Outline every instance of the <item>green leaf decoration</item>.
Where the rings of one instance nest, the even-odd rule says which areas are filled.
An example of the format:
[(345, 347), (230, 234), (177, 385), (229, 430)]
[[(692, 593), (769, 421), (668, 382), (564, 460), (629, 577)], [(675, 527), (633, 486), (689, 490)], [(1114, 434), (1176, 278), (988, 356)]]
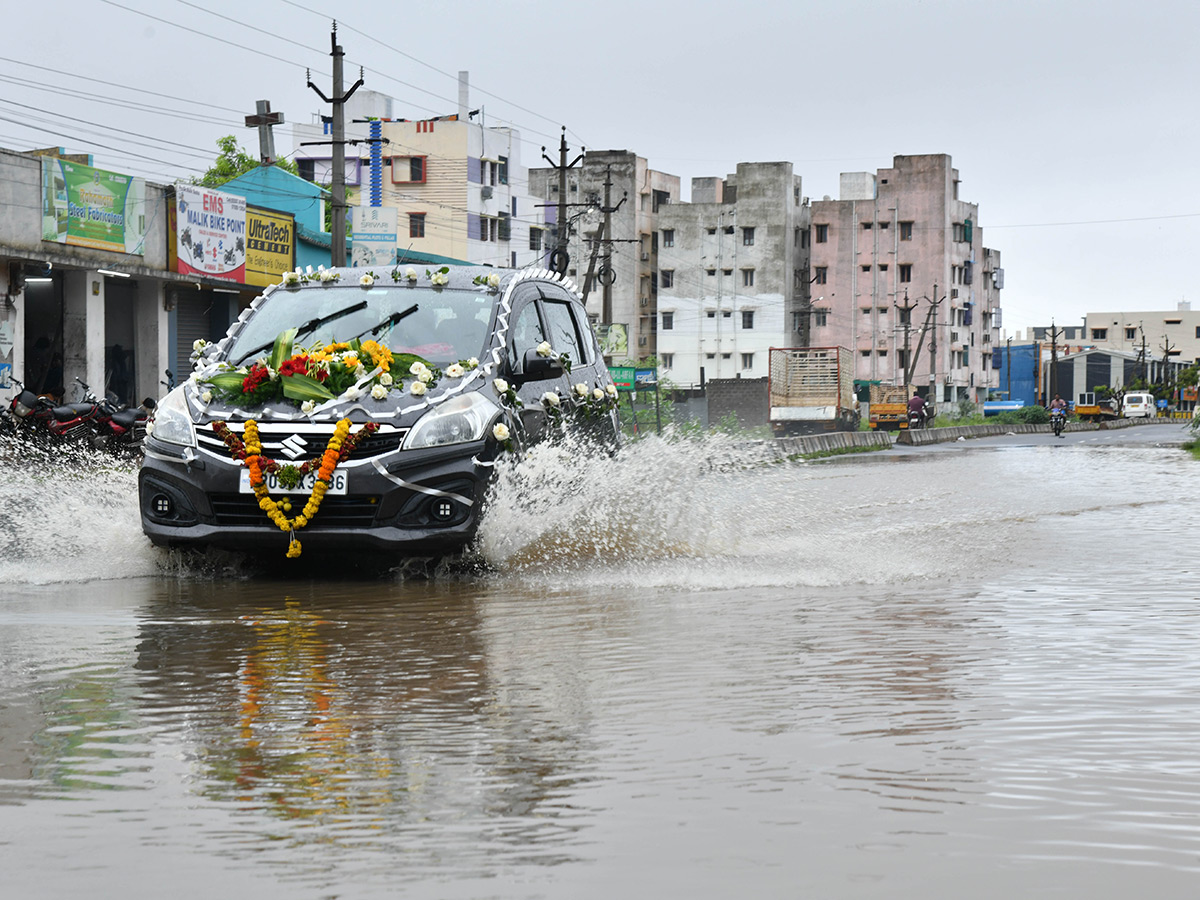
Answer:
[(241, 393), (246, 374), (237, 372), (224, 372), (213, 375), (205, 380), (219, 392), (234, 391)]
[(307, 375), (299, 374), (294, 374), (281, 377), (284, 396), (289, 399), (301, 401), (325, 401), (334, 399), (335, 395), (328, 390), (322, 383)]
[(280, 333), (275, 340), (268, 364), (272, 370), (278, 371), (283, 362), (289, 359), (293, 354), (293, 342), (298, 330), (297, 328), (291, 328)]

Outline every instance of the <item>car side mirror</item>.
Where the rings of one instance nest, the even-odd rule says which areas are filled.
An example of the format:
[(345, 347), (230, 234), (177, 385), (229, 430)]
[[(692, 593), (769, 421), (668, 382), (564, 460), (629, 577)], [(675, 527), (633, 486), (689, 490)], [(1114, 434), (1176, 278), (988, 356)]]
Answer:
[(531, 349), (526, 352), (523, 362), (523, 371), (519, 376), (515, 376), (515, 380), (521, 383), (549, 380), (560, 377), (564, 374), (564, 368), (557, 357), (544, 357), (539, 355), (535, 349)]

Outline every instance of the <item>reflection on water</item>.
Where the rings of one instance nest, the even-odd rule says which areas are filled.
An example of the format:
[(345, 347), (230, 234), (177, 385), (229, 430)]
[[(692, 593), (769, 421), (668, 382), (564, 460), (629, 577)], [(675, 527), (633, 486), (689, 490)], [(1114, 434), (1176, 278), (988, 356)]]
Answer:
[[(76, 574), (128, 539), (119, 526), (83, 542), (63, 573), (7, 582), (0, 608), (0, 842), (16, 896), (59, 896), (98, 888), (124, 897), (242, 895), (301, 897), (796, 896), (845, 897), (1190, 896), (1200, 872), (1200, 810), (1196, 566), (1185, 553), (1167, 551), (1199, 524), (1194, 462), (1166, 450), (1020, 450), (935, 456), (918, 463), (740, 467), (721, 445), (669, 449), (649, 444), (624, 468), (559, 452), (502, 482), (484, 531), (485, 573), (445, 572), (430, 580), (220, 579), (184, 574), (75, 583)], [(628, 499), (638, 482), (665, 486), (639, 506)]]

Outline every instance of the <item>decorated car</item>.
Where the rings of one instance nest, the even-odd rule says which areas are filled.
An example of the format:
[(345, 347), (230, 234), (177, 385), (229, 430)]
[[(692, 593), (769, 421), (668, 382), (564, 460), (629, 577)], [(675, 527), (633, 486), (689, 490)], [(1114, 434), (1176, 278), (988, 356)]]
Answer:
[(144, 533), (157, 545), (225, 548), (298, 557), (305, 547), (316, 551), (377, 550), (403, 557), (439, 557), (461, 550), (476, 533), (485, 494), (497, 461), (575, 425), (607, 445), (617, 440), (616, 393), (578, 293), (570, 282), (544, 269), (508, 270), (467, 266), (430, 269), (402, 266), (381, 273), (362, 269), (296, 270), (254, 300), (218, 343), (196, 341), (191, 378), (162, 399), (148, 428), (138, 486)]

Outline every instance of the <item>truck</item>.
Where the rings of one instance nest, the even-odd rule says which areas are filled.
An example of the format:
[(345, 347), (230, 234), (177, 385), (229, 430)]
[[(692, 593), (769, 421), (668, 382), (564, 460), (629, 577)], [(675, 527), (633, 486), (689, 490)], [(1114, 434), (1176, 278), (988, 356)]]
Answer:
[(908, 401), (915, 391), (911, 387), (881, 384), (871, 384), (870, 391), (869, 426), (876, 430), (899, 430), (908, 428)]
[(777, 437), (835, 431), (853, 431), (858, 429), (859, 415), (853, 389), (854, 372), (851, 351), (843, 347), (802, 347), (798, 348), (770, 348), (768, 385), (769, 405), (769, 423)]
[(1120, 399), (1111, 397), (1102, 400), (1093, 392), (1080, 392), (1073, 410), (1080, 420), (1090, 422), (1101, 422), (1114, 420), (1120, 418)]

